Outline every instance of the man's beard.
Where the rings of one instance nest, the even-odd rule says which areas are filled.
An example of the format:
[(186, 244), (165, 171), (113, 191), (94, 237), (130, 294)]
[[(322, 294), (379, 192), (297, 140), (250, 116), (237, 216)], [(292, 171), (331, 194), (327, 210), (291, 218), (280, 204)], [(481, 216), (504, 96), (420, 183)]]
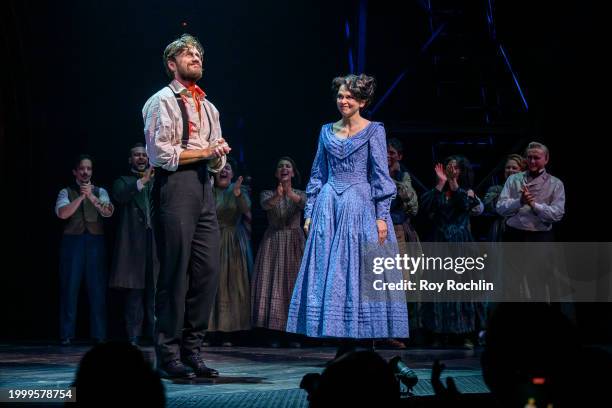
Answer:
[(177, 66), (178, 73), (181, 78), (188, 81), (192, 81), (194, 82), (199, 80), (202, 76), (202, 70), (190, 71), (179, 66), (178, 68)]

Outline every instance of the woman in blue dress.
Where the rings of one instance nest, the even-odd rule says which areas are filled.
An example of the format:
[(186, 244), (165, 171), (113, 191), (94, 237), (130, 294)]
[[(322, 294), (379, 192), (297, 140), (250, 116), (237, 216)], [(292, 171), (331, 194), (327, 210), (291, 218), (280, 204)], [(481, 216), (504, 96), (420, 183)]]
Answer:
[[(384, 248), (393, 257), (397, 252), (397, 244), (389, 212), (390, 204), (396, 193), (396, 187), (388, 172), (385, 133), (382, 123), (366, 121), (359, 113), (373, 99), (374, 79), (363, 74), (335, 78), (331, 84), (341, 118), (338, 122), (322, 125), (310, 180), (306, 189), (307, 199), (304, 228), (308, 236), (299, 272), (294, 289), (288, 315), (287, 331), (314, 337), (333, 337), (347, 339), (408, 338), (408, 318), (404, 291), (373, 291), (370, 285), (374, 268), (368, 262), (372, 248)], [(377, 277), (387, 282), (399, 282), (402, 278), (401, 270), (389, 269)]]

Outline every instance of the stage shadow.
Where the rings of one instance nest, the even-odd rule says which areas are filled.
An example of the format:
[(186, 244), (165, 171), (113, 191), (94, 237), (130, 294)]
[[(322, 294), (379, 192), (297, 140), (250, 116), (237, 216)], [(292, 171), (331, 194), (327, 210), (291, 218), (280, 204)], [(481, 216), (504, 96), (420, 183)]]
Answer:
[(272, 384), (266, 381), (265, 382), (266, 378), (260, 377), (231, 377), (222, 376), (215, 378), (205, 378), (185, 379), (163, 380), (168, 381), (174, 384), (197, 385), (211, 385), (234, 384)]
[[(327, 355), (307, 356), (296, 355), (277, 353), (271, 353), (252, 351), (249, 350), (241, 351), (235, 349), (231, 350), (211, 350), (209, 349), (204, 352), (212, 355), (227, 356), (235, 358), (239, 358), (254, 362), (271, 363), (301, 363), (304, 365), (316, 365), (327, 359)], [(333, 355), (331, 351), (329, 355)]]

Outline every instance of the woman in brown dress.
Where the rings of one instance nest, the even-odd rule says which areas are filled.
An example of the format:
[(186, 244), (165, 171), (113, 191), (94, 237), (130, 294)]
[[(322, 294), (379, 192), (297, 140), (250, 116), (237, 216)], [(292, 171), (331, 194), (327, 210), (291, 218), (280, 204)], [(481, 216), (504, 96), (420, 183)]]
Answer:
[(211, 336), (214, 343), (215, 337), (221, 341), (223, 346), (231, 346), (232, 342), (228, 333), (251, 329), (251, 321), (249, 279), (252, 266), (252, 250), (249, 236), (244, 224), (244, 216), (250, 212), (251, 202), (246, 189), (242, 184), (243, 178), (239, 177), (232, 183), (236, 166), (234, 161), (228, 158), (228, 162), (222, 170), (214, 175), (214, 193), (220, 233), (220, 258), (221, 270), (218, 290), (215, 303), (209, 321), (209, 332), (222, 332), (222, 335)]
[[(301, 224), (302, 212), (307, 198), (304, 192), (293, 188), (299, 181), (299, 173), (294, 161), (288, 157), (282, 157), (277, 162), (275, 176), (279, 183), (275, 190), (263, 190), (260, 197), (261, 207), (266, 211), (269, 225), (263, 236), (255, 262), (255, 269), (252, 284), (252, 321), (254, 326), (284, 332), (286, 327), (288, 309), (303, 253), (305, 239)], [(278, 341), (272, 336), (271, 345), (278, 346)], [(297, 342), (291, 342), (291, 345), (297, 346)]]

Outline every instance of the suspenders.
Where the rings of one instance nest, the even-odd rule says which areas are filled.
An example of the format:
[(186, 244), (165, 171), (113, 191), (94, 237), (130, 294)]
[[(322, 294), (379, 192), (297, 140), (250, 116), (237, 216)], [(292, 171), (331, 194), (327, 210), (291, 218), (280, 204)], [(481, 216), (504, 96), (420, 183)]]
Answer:
[[(187, 148), (189, 137), (189, 120), (187, 112), (187, 108), (185, 103), (179, 93), (175, 93), (173, 89), (169, 86), (166, 86), (171, 90), (175, 97), (180, 109), (182, 118), (183, 126), (183, 130), (181, 140), (181, 146), (183, 149)], [(206, 103), (202, 102), (202, 104), (206, 113), (207, 119), (209, 126), (209, 133), (207, 138), (209, 141), (212, 131), (212, 124), (208, 110), (206, 106)]]

